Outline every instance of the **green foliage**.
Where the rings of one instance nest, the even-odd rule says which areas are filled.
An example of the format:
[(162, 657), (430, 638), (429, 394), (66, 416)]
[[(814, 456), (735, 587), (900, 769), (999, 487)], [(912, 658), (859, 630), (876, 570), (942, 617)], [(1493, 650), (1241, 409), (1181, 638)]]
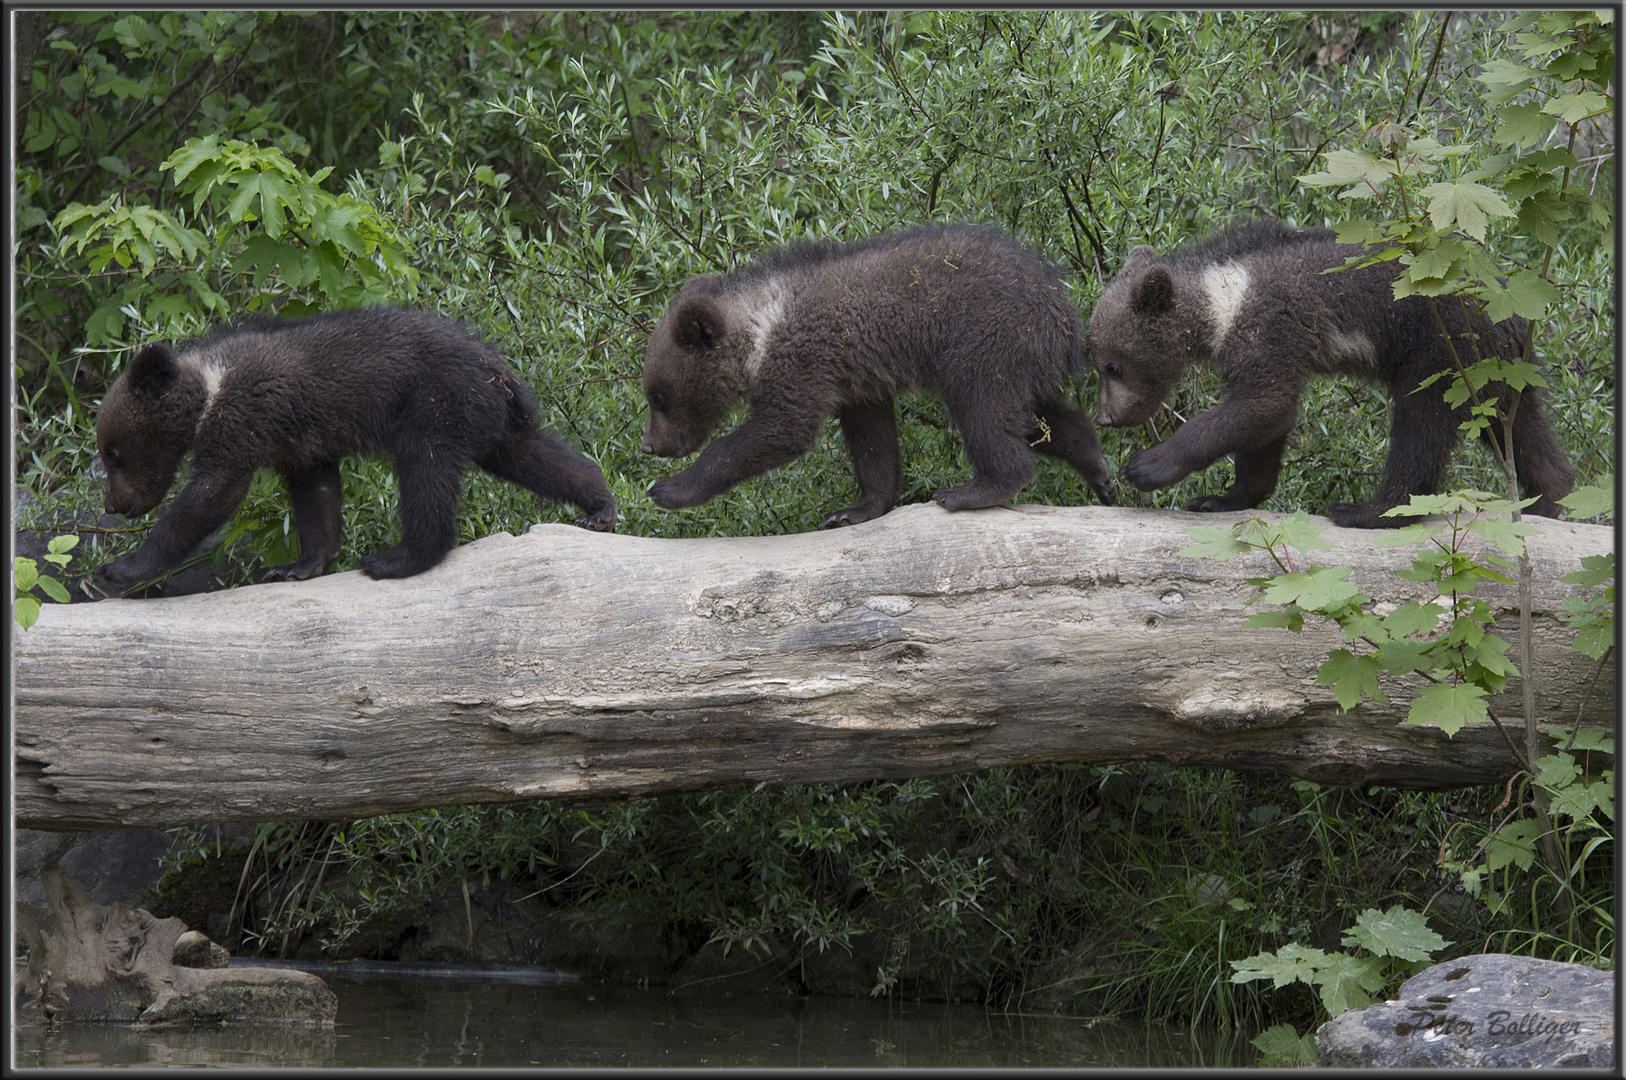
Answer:
[(1356, 925), (1342, 940), (1343, 945), (1361, 948), (1374, 957), (1391, 957), (1427, 966), (1432, 954), (1450, 943), (1428, 928), (1421, 914), (1397, 905), (1385, 912), (1365, 911), (1356, 921)]
[[(1149, 765), (1088, 768), (1063, 764), (897, 782), (771, 788), (652, 798), (588, 811), (554, 803), (438, 810), (345, 823), (264, 826), (251, 852), (224, 853), (245, 885), (228, 945), (302, 956), (391, 954), (402, 928), (459, 881), (505, 881), (509, 895), (534, 896), (592, 919), (623, 917), (680, 940), (775, 962), (794, 981), (795, 961), (833, 950), (864, 958), (876, 993), (915, 997), (977, 988), (991, 1003), (1107, 1015), (1130, 1013), (1251, 1028), (1265, 1016), (1261, 989), (1231, 981), (1231, 961), (1300, 940), (1343, 932), (1363, 909), (1393, 902), (1397, 866), (1408, 880), (1429, 872), (1445, 814), (1432, 797), (1412, 793), (1335, 791), (1309, 783)], [(192, 841), (175, 860), (222, 858), (208, 830), (179, 830)]]
[(1227, 559), (1251, 552), (1268, 552), (1282, 573), (1248, 580), (1261, 591), (1250, 600), (1282, 605), (1282, 610), (1250, 616), (1244, 625), (1280, 627), (1301, 633), (1306, 613), (1339, 625), (1348, 641), (1364, 643), (1371, 652), (1334, 649), (1321, 667), (1316, 683), (1332, 687), (1341, 709), (1352, 709), (1363, 696), (1386, 702), (1380, 680), (1418, 673), (1431, 683), (1413, 696), (1407, 722), (1437, 726), (1452, 736), (1465, 724), (1490, 718), (1485, 699), (1519, 672), (1506, 655), (1509, 646), (1489, 631), (1496, 618), (1490, 605), (1471, 594), (1483, 580), (1505, 582), (1506, 559), (1469, 550), (1465, 542), (1474, 535), (1509, 553), (1518, 554), (1533, 526), (1486, 517), (1513, 505), (1478, 492), (1462, 491), (1438, 496), (1413, 496), (1408, 505), (1389, 512), (1395, 516), (1439, 515), (1441, 520), (1404, 527), (1376, 538), (1378, 544), (1423, 544), (1422, 552), (1399, 577), (1428, 584), (1437, 590), (1437, 600), (1423, 604), (1407, 602), (1382, 615), (1372, 608), (1372, 600), (1346, 581), (1352, 567), (1294, 567), (1289, 549), (1305, 551), (1328, 546), (1302, 511), (1286, 522), (1274, 523), (1255, 516), (1229, 526), (1187, 527), (1196, 543), (1179, 554)]
[[(1372, 130), (1378, 150), (1328, 151), (1327, 170), (1298, 178), (1308, 187), (1344, 186), (1339, 199), (1377, 200), (1388, 216), (1378, 221), (1359, 219), (1339, 223), (1340, 239), (1373, 245), (1369, 254), (1350, 260), (1355, 267), (1395, 258), (1406, 268), (1393, 283), (1396, 299), (1421, 294), (1434, 307), (1437, 297), (1452, 295), (1495, 323), (1516, 315), (1534, 322), (1544, 320), (1561, 295), (1548, 277), (1554, 248), (1582, 222), (1589, 232), (1612, 227), (1612, 209), (1570, 185), (1582, 162), (1573, 153), (1586, 125), (1612, 114), (1612, 101), (1604, 95), (1614, 66), (1612, 12), (1521, 15), (1507, 31), (1511, 51), (1525, 62), (1497, 58), (1479, 74), (1491, 111), (1476, 119), (1486, 130), (1480, 139), (1447, 146), (1398, 119)], [(1480, 334), (1450, 344), (1456, 368), (1444, 396), (1454, 407), (1471, 400), (1475, 406), (1461, 428), (1472, 437), (1487, 431), (1494, 418), (1505, 435), (1495, 449), (1515, 498), (1510, 421), (1524, 388), (1548, 386), (1531, 361), (1533, 326), (1520, 355), (1497, 357)], [(1486, 245), (1490, 221), (1506, 220), (1521, 236), (1546, 249), (1541, 266), (1506, 267)], [(1566, 148), (1545, 146), (1557, 117), (1568, 127)], [(1494, 380), (1514, 392), (1508, 404), (1479, 395)], [(1440, 173), (1450, 164), (1455, 174), (1425, 185), (1422, 180)], [(1488, 147), (1512, 148), (1506, 153), (1486, 153)]]
[(1261, 1058), (1255, 1063), (1260, 1068), (1313, 1066), (1317, 1062), (1318, 1052), (1314, 1033), (1299, 1034), (1292, 1025), (1283, 1023), (1271, 1026), (1251, 1040), (1251, 1044), (1261, 1051)]
[[(1441, 519), (1397, 529), (1377, 541), (1389, 545), (1420, 543), (1423, 551), (1400, 577), (1429, 585), (1437, 599), (1426, 603), (1406, 602), (1380, 615), (1365, 594), (1311, 588), (1313, 581), (1342, 582), (1350, 568), (1293, 568), (1289, 549), (1310, 550), (1319, 530), (1301, 520), (1273, 523), (1257, 518), (1231, 525), (1188, 528), (1196, 543), (1180, 554), (1227, 559), (1263, 550), (1284, 573), (1252, 580), (1261, 599), (1285, 605), (1282, 611), (1250, 616), (1248, 624), (1301, 631), (1306, 613), (1340, 625), (1347, 641), (1364, 643), (1370, 652), (1333, 649), (1318, 673), (1318, 685), (1331, 685), (1341, 708), (1353, 708), (1363, 695), (1385, 702), (1381, 681), (1418, 673), (1430, 682), (1413, 695), (1407, 722), (1435, 726), (1452, 736), (1466, 724), (1496, 719), (1487, 700), (1517, 674), (1505, 642), (1490, 632), (1495, 612), (1472, 592), (1483, 580), (1506, 582), (1507, 559), (1468, 550), (1469, 536), (1509, 554), (1520, 555), (1531, 526), (1485, 515), (1506, 512), (1515, 504), (1476, 492), (1461, 492), (1414, 498), (1394, 515), (1435, 514)], [(1533, 927), (1518, 934), (1562, 949), (1565, 958), (1608, 964), (1613, 956), (1612, 888), (1599, 881), (1608, 874), (1613, 816), (1613, 769), (1578, 765), (1571, 750), (1581, 746), (1612, 758), (1614, 740), (1596, 728), (1567, 734), (1553, 727), (1560, 751), (1527, 761), (1519, 754), (1522, 798), (1498, 825), (1483, 828), (1471, 855), (1457, 855), (1454, 844), (1442, 843), (1438, 865), (1497, 914), (1511, 914), (1516, 903)], [(1360, 962), (1294, 946), (1249, 969), (1248, 979), (1273, 977), (1278, 987), (1296, 980), (1318, 986), (1330, 1016), (1351, 1005), (1384, 973), (1370, 959), (1381, 954), (1420, 961), (1436, 947), (1411, 949), (1406, 934), (1414, 925), (1406, 915), (1398, 923), (1370, 918), (1344, 944), (1360, 944), (1371, 955)], [(1568, 621), (1579, 631), (1571, 647), (1599, 659), (1612, 643), (1613, 588), (1596, 595), (1570, 598), (1565, 604)], [(1613, 578), (1613, 557), (1596, 557), (1564, 581), (1593, 589)], [(1577, 509), (1608, 513), (1608, 503), (1595, 491), (1581, 491), (1569, 504)], [(1280, 1032), (1268, 1039), (1272, 1061), (1286, 1061), (1286, 1035)], [(1562, 913), (1559, 926), (1551, 926), (1552, 910)]]
[[(40, 574), (36, 560), (24, 557), (14, 557), (14, 621), (25, 631), (37, 621), (41, 610), (40, 599), (32, 593), (37, 587), (50, 599), (58, 603), (70, 603), (70, 596), (65, 586), (56, 577)], [(48, 552), (42, 558), (64, 570), (72, 558), (71, 552), (80, 539), (73, 535), (60, 535), (48, 541)]]
[[(1615, 815), (1613, 769), (1593, 760), (1594, 751), (1612, 762), (1615, 740), (1601, 730), (1576, 728), (1572, 733), (1554, 724), (1547, 729), (1557, 751), (1535, 758), (1520, 779), (1521, 803), (1498, 824), (1483, 830), (1469, 855), (1458, 856), (1455, 845), (1442, 848), (1441, 868), (1460, 876), (1461, 887), (1500, 914), (1523, 908), (1531, 928), (1507, 936), (1554, 943), (1562, 958), (1609, 965), (1613, 955), (1613, 888), (1600, 882), (1609, 879)], [(1613, 646), (1614, 600), (1614, 553), (1584, 558), (1582, 570), (1560, 579), (1587, 590), (1611, 583), (1600, 591), (1565, 598), (1562, 618), (1577, 631), (1570, 648), (1601, 661), (1587, 694), (1593, 692)], [(1611, 489), (1581, 488), (1563, 501), (1578, 516), (1614, 515)], [(1543, 808), (1541, 816), (1525, 817), (1518, 810), (1528, 802)], [(1543, 858), (1543, 846), (1550, 845), (1550, 858)]]
[[(1521, 778), (1521, 806), (1540, 796), (1553, 823), (1546, 833), (1538, 819), (1520, 815), (1517, 807), (1496, 826), (1469, 832), (1467, 855), (1457, 843), (1442, 844), (1441, 869), (1459, 876), (1461, 887), (1497, 914), (1519, 914), (1520, 929), (1503, 932), (1512, 947), (1546, 943), (1557, 958), (1611, 967), (1614, 947), (1612, 853), (1614, 833), (1614, 769), (1605, 766), (1614, 759), (1615, 740), (1600, 730), (1581, 729), (1571, 732), (1554, 725), (1547, 731), (1556, 749), (1532, 762), (1532, 771)], [(1541, 845), (1550, 838), (1557, 858), (1552, 864), (1542, 856)]]
[[(1471, 592), (1482, 580), (1508, 581), (1498, 570), (1507, 561), (1492, 555), (1475, 556), (1463, 544), (1473, 534), (1510, 554), (1518, 554), (1532, 527), (1482, 515), (1507, 510), (1512, 504), (1474, 492), (1415, 498), (1396, 514), (1432, 513), (1443, 518), (1393, 531), (1378, 542), (1390, 544), (1424, 543), (1423, 553), (1401, 577), (1429, 584), (1439, 593), (1436, 602), (1401, 604), (1381, 617), (1368, 608), (1369, 596), (1319, 595), (1304, 584), (1318, 578), (1341, 582), (1348, 568), (1326, 576), (1319, 567), (1292, 571), (1289, 548), (1306, 551), (1319, 542), (1301, 520), (1273, 524), (1257, 518), (1231, 525), (1188, 528), (1196, 543), (1180, 554), (1224, 558), (1267, 551), (1285, 574), (1251, 580), (1262, 598), (1287, 605), (1283, 611), (1249, 617), (1248, 625), (1277, 626), (1300, 632), (1306, 613), (1340, 624), (1347, 639), (1362, 641), (1372, 652), (1333, 649), (1318, 676), (1318, 684), (1332, 686), (1341, 708), (1352, 708), (1365, 695), (1384, 702), (1380, 680), (1418, 672), (1432, 682), (1414, 695), (1407, 722), (1435, 725), (1451, 736), (1465, 724), (1492, 718), (1486, 700), (1519, 672), (1507, 658), (1507, 644), (1489, 632), (1495, 613)], [(1571, 913), (1563, 929), (1531, 931), (1531, 936), (1563, 942), (1567, 957), (1607, 963), (1612, 953), (1612, 892), (1597, 884), (1612, 841), (1613, 769), (1580, 768), (1570, 750), (1579, 746), (1613, 757), (1613, 740), (1597, 729), (1578, 730), (1572, 737), (1553, 729), (1561, 751), (1524, 763), (1523, 783), (1544, 809), (1534, 818), (1523, 815), (1524, 800), (1463, 859), (1442, 850), (1440, 867), (1459, 877), (1462, 888), (1500, 913), (1511, 910), (1510, 870), (1541, 875)], [(1323, 987), (1323, 1001), (1334, 1015), (1354, 972), (1374, 978), (1372, 969), (1285, 950), (1267, 970), (1286, 982), (1302, 967), (1305, 981)], [(1599, 659), (1612, 643), (1613, 587), (1599, 595), (1571, 598), (1564, 603), (1569, 623), (1580, 631), (1571, 647)], [(1563, 580), (1586, 588), (1613, 580), (1613, 557), (1595, 557)], [(1581, 491), (1572, 500), (1577, 510), (1610, 511), (1597, 491)], [(1551, 838), (1558, 864), (1539, 859), (1539, 845)], [(1534, 884), (1530, 886), (1528, 913), (1541, 909)], [(1392, 937), (1384, 947), (1390, 955), (1405, 956)], [(1485, 882), (1500, 871), (1504, 884), (1498, 890)], [(1360, 937), (1359, 942), (1376, 955), (1375, 943)], [(1552, 829), (1544, 830), (1542, 813), (1551, 815)]]
[[(331, 195), (319, 186), (332, 169), (306, 175), (279, 150), (211, 136), (191, 139), (158, 167), (171, 173), (177, 195), (191, 195), (190, 206), (171, 213), (148, 206), (126, 207), (122, 193), (114, 193), (95, 206), (72, 203), (51, 222), (61, 235), (60, 251), (83, 257), (89, 274), (100, 274), (110, 262), (126, 268), (138, 263), (143, 274), (137, 283), (108, 297), (86, 320), (86, 349), (119, 340), (128, 314), (147, 333), (173, 338), (198, 329), (211, 317), (225, 321), (259, 309), (291, 314), (413, 297), (417, 275), (391, 224), (366, 202), (350, 194)], [(205, 211), (212, 226), (208, 236), (183, 222)]]
[[(1368, 908), (1358, 916), (1352, 929), (1342, 937), (1342, 944), (1356, 950), (1351, 953), (1329, 952), (1296, 944), (1231, 962), (1235, 972), (1231, 980), (1240, 983), (1269, 979), (1276, 989), (1298, 982), (1315, 987), (1327, 1019), (1372, 1003), (1380, 991), (1397, 986), (1403, 979), (1429, 965), (1433, 954), (1451, 943), (1429, 928), (1422, 914), (1398, 904), (1383, 912)], [(1278, 1025), (1261, 1034), (1253, 1043), (1268, 1056), (1260, 1065), (1314, 1064), (1315, 1048), (1311, 1034), (1300, 1037), (1290, 1025)]]
[[(1600, 661), (1614, 646), (1615, 552), (1602, 555), (1583, 557), (1581, 570), (1559, 579), (1585, 590), (1606, 586), (1598, 591), (1565, 598), (1561, 606), (1565, 623), (1578, 631), (1570, 648)], [(1599, 486), (1586, 486), (1578, 489), (1560, 501), (1577, 518), (1606, 517), (1612, 519), (1614, 515), (1613, 489)]]

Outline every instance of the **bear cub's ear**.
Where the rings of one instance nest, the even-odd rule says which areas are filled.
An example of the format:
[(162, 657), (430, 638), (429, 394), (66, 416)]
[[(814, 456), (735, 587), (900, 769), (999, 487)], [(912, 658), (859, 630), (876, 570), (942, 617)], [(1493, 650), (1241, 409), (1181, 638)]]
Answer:
[(1134, 284), (1131, 303), (1134, 311), (1144, 316), (1153, 317), (1163, 315), (1174, 307), (1174, 285), (1169, 269), (1164, 265), (1159, 264), (1152, 267)]
[(169, 389), (177, 377), (178, 365), (169, 347), (162, 343), (155, 343), (142, 348), (131, 362), (128, 373), (132, 388), (154, 397), (160, 396)]
[(1147, 245), (1137, 245), (1128, 253), (1122, 271), (1127, 272), (1132, 272), (1140, 269), (1147, 265), (1156, 263), (1160, 261), (1155, 249)]
[(672, 332), (673, 340), (681, 347), (691, 349), (713, 349), (722, 342), (726, 327), (724, 312), (719, 302), (710, 295), (700, 294), (683, 298), (674, 314)]

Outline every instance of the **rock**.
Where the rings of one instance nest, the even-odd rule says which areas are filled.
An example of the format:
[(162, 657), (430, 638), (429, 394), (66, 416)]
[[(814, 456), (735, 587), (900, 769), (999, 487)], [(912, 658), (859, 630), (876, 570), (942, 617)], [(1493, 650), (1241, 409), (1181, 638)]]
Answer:
[(1612, 974), (1583, 965), (1502, 954), (1482, 954), (1434, 965), (1403, 983), (1398, 999), (1346, 1012), (1324, 1024), (1317, 1034), (1320, 1067), (1396, 1068), (1445, 1067), (1484, 1068), (1583, 1067), (1614, 1069), (1614, 982)]
[[(152, 907), (156, 888), (165, 872), (161, 861), (175, 849), (175, 838), (159, 829), (140, 828), (81, 832), (59, 832), (19, 829), (14, 832), (15, 900), (44, 904), (47, 898), (39, 876), (45, 865), (59, 865), (93, 903)], [(241, 835), (242, 830), (230, 827), (211, 826), (226, 847), (250, 843), (252, 838)]]
[(158, 829), (142, 829), (99, 831), (81, 835), (78, 843), (61, 858), (61, 867), (73, 878), (86, 886), (88, 900), (104, 905), (119, 903), (132, 906), (141, 904), (163, 875), (162, 859), (172, 850), (175, 838)]
[[(45, 892), (39, 880), (40, 869), (48, 865), (58, 864), (85, 836), (106, 834), (59, 832), (24, 829), (15, 829), (14, 833), (13, 862), (15, 900), (41, 904), (45, 902)], [(88, 889), (88, 883), (80, 883)]]
[(205, 969), (223, 969), (229, 966), (230, 954), (223, 948), (198, 931), (188, 930), (177, 939), (172, 955), (172, 962), (178, 966)]

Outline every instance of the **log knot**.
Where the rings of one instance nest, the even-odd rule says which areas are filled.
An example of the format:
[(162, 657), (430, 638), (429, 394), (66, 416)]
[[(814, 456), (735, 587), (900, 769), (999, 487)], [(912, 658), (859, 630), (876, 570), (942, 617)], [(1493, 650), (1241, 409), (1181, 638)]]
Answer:
[(1305, 697), (1289, 689), (1273, 685), (1258, 673), (1236, 668), (1215, 672), (1198, 667), (1182, 672), (1158, 686), (1149, 687), (1144, 704), (1179, 723), (1203, 730), (1255, 729), (1281, 726), (1303, 715), (1308, 705)]

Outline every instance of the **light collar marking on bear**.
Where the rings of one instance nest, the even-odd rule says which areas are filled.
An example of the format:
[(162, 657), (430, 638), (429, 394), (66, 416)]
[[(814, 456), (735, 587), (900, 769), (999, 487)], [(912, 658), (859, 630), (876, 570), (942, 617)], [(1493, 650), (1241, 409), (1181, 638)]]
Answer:
[(1211, 326), (1210, 349), (1218, 349), (1229, 331), (1246, 297), (1250, 279), (1247, 270), (1240, 263), (1230, 262), (1208, 267), (1203, 273), (1202, 282), (1208, 301)]
[(226, 365), (217, 358), (189, 354), (182, 356), (181, 363), (190, 368), (202, 379), (206, 397), (203, 408), (199, 414), (199, 424), (209, 411), (218, 394), (227, 370)]
[(1367, 335), (1358, 331), (1348, 332), (1333, 330), (1325, 336), (1322, 348), (1311, 357), (1312, 367), (1328, 374), (1347, 372), (1352, 364), (1358, 364), (1369, 373), (1376, 375), (1376, 353), (1374, 345)]
[(747, 378), (754, 378), (767, 357), (769, 337), (782, 321), (789, 291), (782, 281), (772, 280), (743, 298), (741, 314), (751, 338), (751, 345), (743, 366)]

